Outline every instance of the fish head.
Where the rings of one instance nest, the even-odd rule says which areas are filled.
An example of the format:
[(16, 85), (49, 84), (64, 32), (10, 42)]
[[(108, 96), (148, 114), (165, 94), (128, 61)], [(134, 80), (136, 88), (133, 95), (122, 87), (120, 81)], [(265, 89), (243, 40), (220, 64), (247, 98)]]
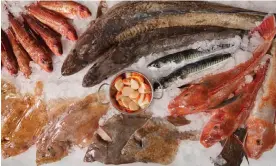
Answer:
[(52, 60), (51, 57), (42, 57), (40, 58), (39, 59), (39, 64), (44, 70), (48, 72), (52, 72), (53, 70)]
[(61, 42), (57, 42), (51, 45), (52, 51), (55, 55), (61, 56), (63, 53)]
[(244, 143), (244, 147), (247, 154), (250, 158), (258, 159), (263, 153), (264, 152), (271, 149), (274, 145), (276, 141), (275, 130), (275, 126), (271, 123), (269, 123), (261, 119), (254, 118), (250, 118), (247, 122), (247, 133), (246, 138)]
[(237, 125), (234, 124), (237, 123), (234, 117), (231, 116), (226, 114), (223, 109), (218, 109), (213, 115), (210, 120), (205, 126), (201, 134), (200, 141), (203, 146), (207, 148), (210, 147), (216, 143), (227, 138), (229, 136), (235, 131)]
[(179, 96), (178, 96), (169, 103), (168, 108), (172, 116), (173, 115), (178, 115), (176, 116), (190, 114), (198, 112), (198, 110), (202, 110), (205, 104), (208, 99), (208, 88), (205, 86), (201, 84), (194, 84), (184, 89)]
[(84, 6), (81, 5), (77, 8), (79, 8), (78, 12), (79, 10), (79, 16), (82, 18), (86, 18), (90, 16), (91, 16), (91, 11), (90, 13), (89, 9)]
[(14, 75), (18, 73), (18, 70), (17, 65), (13, 65), (9, 63), (7, 63), (5, 67), (6, 67), (7, 71), (12, 75)]
[(58, 142), (53, 142), (50, 144), (39, 144), (38, 149), (37, 147), (36, 157), (36, 161), (38, 165), (41, 164), (48, 163), (60, 160), (62, 158), (68, 155), (69, 152), (68, 152), (70, 145), (71, 144), (67, 141), (56, 141)]

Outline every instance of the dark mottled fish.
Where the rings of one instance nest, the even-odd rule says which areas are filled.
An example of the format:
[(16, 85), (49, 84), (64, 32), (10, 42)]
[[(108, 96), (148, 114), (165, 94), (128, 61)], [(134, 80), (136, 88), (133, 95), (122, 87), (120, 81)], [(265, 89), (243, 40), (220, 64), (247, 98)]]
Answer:
[(200, 51), (196, 49), (192, 49), (186, 50), (179, 52), (171, 54), (165, 56), (155, 60), (149, 64), (148, 65), (149, 68), (160, 68), (171, 65), (171, 63), (178, 64), (183, 62), (186, 64), (192, 63), (201, 59), (211, 57), (217, 55), (218, 52), (226, 52), (231, 46), (230, 42), (229, 44), (222, 44), (218, 45), (218, 47), (212, 50), (208, 50)]
[[(204, 70), (205, 69), (222, 62), (230, 58), (231, 56), (231, 54), (227, 53), (225, 54), (219, 55), (206, 59), (190, 64), (184, 66), (174, 71), (167, 76), (161, 78), (159, 81), (164, 89), (165, 88), (166, 88), (173, 84), (173, 83), (179, 79), (183, 79), (187, 77), (187, 75), (193, 73)], [(158, 88), (159, 84), (154, 83), (154, 87), (155, 89)]]
[(137, 162), (148, 162), (157, 163), (165, 165), (172, 163), (178, 150), (180, 141), (178, 140), (179, 133), (176, 127), (172, 124), (164, 119), (160, 118), (152, 118), (146, 122), (143, 127), (135, 131), (121, 151), (123, 157), (128, 158), (133, 158)]
[(137, 116), (129, 116), (115, 115), (107, 121), (104, 125), (99, 128), (101, 132), (94, 135), (93, 143), (89, 147), (85, 155), (84, 160), (86, 162), (92, 162), (97, 161), (106, 164), (121, 164), (139, 162), (150, 162), (164, 164), (168, 164), (173, 161), (179, 146), (180, 140), (197, 140), (198, 138), (199, 132), (195, 131), (178, 132), (177, 128), (172, 124), (164, 119), (158, 118), (151, 118), (148, 116), (143, 115)]
[(243, 160), (243, 158), (245, 154), (242, 143), (240, 142), (245, 139), (244, 138), (246, 133), (246, 129), (240, 128), (232, 135), (225, 141), (222, 142), (223, 145), (224, 143), (223, 149), (219, 155), (218, 155), (214, 161), (214, 166), (240, 166)]
[(255, 27), (255, 22), (262, 20), (265, 14), (258, 12), (207, 2), (193, 2), (183, 1), (179, 2), (167, 1), (138, 1), (134, 2), (123, 2), (114, 6), (103, 16), (95, 22), (91, 23), (89, 28), (84, 33), (77, 42), (74, 49), (72, 49), (63, 64), (61, 73), (64, 75), (70, 75), (79, 71), (89, 64), (97, 60), (104, 51), (112, 46), (139, 35), (148, 31), (155, 30), (161, 28), (177, 27), (179, 26), (183, 27), (200, 26), (218, 26), (228, 28), (241, 29), (248, 30)]
[(112, 141), (110, 142), (104, 140), (100, 135), (96, 134), (94, 135), (92, 144), (89, 146), (84, 158), (85, 163), (86, 162), (91, 162), (98, 161), (105, 164), (118, 164), (134, 162), (134, 160), (132, 159), (125, 158), (121, 156), (121, 151), (129, 139), (129, 138), (134, 132), (145, 124), (150, 117), (148, 116), (130, 116), (120, 115), (116, 115), (112, 117), (111, 117), (101, 128), (106, 134), (107, 135), (111, 137)]
[[(131, 40), (125, 42), (116, 47), (113, 47), (103, 54), (101, 58), (88, 72), (84, 77), (83, 82), (83, 87), (90, 87), (95, 85), (101, 82), (106, 79), (110, 76), (116, 73), (135, 62), (140, 58), (148, 55), (152, 53), (158, 53), (174, 49), (178, 49), (189, 45), (199, 41), (212, 40), (226, 39), (231, 38), (237, 35), (241, 35), (244, 31), (229, 29), (227, 30), (216, 27), (212, 27), (207, 31), (201, 32), (195, 29), (193, 30), (185, 29), (192, 31), (187, 34), (177, 35), (171, 35), (171, 31), (167, 29), (163, 29), (159, 31), (156, 30), (141, 34), (140, 36), (135, 38), (135, 41)], [(181, 26), (178, 31), (181, 32)], [(166, 30), (166, 33), (162, 32)]]

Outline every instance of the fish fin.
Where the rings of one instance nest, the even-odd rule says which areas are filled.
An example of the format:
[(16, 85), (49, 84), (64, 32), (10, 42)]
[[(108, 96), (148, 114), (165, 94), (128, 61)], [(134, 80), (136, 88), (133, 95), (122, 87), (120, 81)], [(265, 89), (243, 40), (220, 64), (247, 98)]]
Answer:
[(184, 84), (184, 85), (177, 87), (182, 90), (183, 90), (188, 87), (192, 85), (190, 84)]
[(237, 100), (237, 99), (241, 97), (241, 95), (237, 95), (235, 96), (234, 96), (230, 98), (223, 101), (223, 102), (216, 106), (209, 109), (217, 109), (225, 106), (232, 103)]
[(253, 29), (250, 33), (252, 34), (256, 31), (258, 31), (265, 40), (269, 39), (273, 34), (274, 37), (275, 33), (275, 19), (274, 15), (269, 15), (271, 16), (266, 17), (262, 22), (260, 25)]
[(246, 158), (248, 165), (250, 165), (249, 160), (244, 147), (243, 144), (244, 140), (243, 138), (243, 143), (238, 136), (234, 134), (232, 135), (233, 137), (237, 142), (238, 143), (241, 145), (244, 155), (245, 159)]

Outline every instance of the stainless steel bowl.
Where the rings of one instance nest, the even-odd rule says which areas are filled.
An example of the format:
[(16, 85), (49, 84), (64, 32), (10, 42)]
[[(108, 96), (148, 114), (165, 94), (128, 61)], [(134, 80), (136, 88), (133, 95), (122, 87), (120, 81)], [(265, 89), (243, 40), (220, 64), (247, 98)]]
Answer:
[[(103, 104), (109, 104), (107, 103), (111, 102), (112, 106), (121, 113), (125, 114), (129, 114), (133, 115), (141, 113), (147, 110), (147, 109), (152, 103), (154, 97), (153, 86), (149, 78), (144, 74), (140, 72), (132, 70), (128, 70), (121, 72), (116, 75), (113, 79), (110, 84), (105, 83), (100, 86), (98, 91), (98, 95), (101, 90), (103, 86), (109, 86), (108, 91), (109, 101), (107, 102), (102, 102), (100, 98), (99, 101)], [(140, 107), (140, 110), (131, 112), (127, 112), (124, 110), (122, 108), (118, 103), (115, 96), (117, 92), (117, 91), (113, 85), (114, 85), (114, 82), (118, 77), (123, 75), (127, 73), (134, 73), (134, 72), (139, 74), (142, 75), (147, 85), (148, 84), (150, 86), (151, 90), (151, 98), (149, 103), (148, 106), (142, 109)], [(162, 98), (163, 92), (162, 93), (161, 97), (154, 99), (158, 99)]]

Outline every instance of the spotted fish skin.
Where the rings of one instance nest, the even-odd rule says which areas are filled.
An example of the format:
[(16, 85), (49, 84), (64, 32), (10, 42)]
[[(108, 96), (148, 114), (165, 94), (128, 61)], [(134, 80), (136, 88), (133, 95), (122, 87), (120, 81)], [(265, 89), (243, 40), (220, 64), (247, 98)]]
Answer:
[(216, 55), (218, 51), (223, 52), (225, 48), (226, 49), (231, 47), (231, 46), (230, 42), (229, 44), (219, 44), (217, 48), (210, 51), (208, 50), (200, 51), (196, 49), (190, 49), (175, 53), (167, 55), (156, 60), (155, 60), (149, 64), (148, 65), (147, 67), (151, 69), (154, 68), (162, 68), (162, 67), (170, 65), (172, 63), (178, 64), (184, 62), (185, 62), (185, 64), (191, 63), (196, 61), (195, 60), (205, 59)]
[[(167, 76), (161, 78), (159, 81), (164, 89), (170, 86), (178, 79), (183, 79), (187, 77), (187, 75), (193, 73), (201, 71), (212, 66), (222, 62), (230, 58), (232, 54), (228, 53), (227, 54), (219, 55), (206, 59), (190, 64), (184, 66), (178, 69), (177, 69)], [(155, 83), (154, 84), (154, 89), (159, 88), (161, 88), (159, 84)]]

